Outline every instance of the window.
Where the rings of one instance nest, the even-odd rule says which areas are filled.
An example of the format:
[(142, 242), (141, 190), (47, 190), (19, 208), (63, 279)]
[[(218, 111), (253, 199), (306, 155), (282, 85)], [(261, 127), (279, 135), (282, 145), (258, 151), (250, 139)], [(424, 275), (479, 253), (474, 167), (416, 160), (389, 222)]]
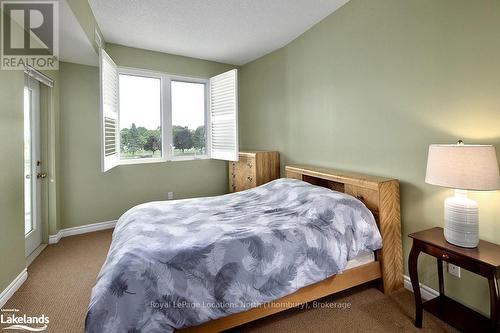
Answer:
[(238, 160), (237, 103), (237, 70), (232, 70), (209, 79), (189, 78), (132, 69), (119, 69), (110, 57), (101, 48), (100, 53), (101, 112), (101, 138), (102, 167), (103, 173), (120, 164), (129, 164), (202, 158), (211, 158), (225, 160)]
[(141, 159), (155, 159), (162, 158), (162, 135), (161, 112), (161, 79), (159, 78), (141, 76), (119, 73), (119, 100), (120, 112), (119, 116), (120, 150), (120, 160)]
[(171, 81), (172, 129), (172, 139), (173, 157), (183, 157), (206, 156), (206, 83), (199, 83), (179, 81)]

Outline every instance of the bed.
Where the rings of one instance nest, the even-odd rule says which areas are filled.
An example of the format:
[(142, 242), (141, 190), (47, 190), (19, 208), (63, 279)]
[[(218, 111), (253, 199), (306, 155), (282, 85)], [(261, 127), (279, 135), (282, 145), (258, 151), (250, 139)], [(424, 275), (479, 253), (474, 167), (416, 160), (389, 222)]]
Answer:
[(379, 281), (379, 288), (387, 294), (402, 287), (402, 262), (398, 180), (342, 173), (332, 170), (303, 166), (286, 166), (286, 179), (279, 179), (254, 189), (216, 197), (149, 203), (135, 207), (123, 215), (117, 223), (109, 253), (93, 289), (85, 324), (85, 332), (170, 332), (174, 331), (215, 332), (230, 328), (369, 281)]

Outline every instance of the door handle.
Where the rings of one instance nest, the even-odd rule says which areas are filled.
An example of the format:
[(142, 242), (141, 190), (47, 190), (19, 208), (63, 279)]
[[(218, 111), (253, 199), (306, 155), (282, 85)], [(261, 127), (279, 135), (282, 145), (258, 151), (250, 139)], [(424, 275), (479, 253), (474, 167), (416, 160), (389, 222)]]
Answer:
[(46, 173), (37, 173), (37, 179), (44, 179), (48, 176), (47, 175)]
[(24, 177), (27, 179), (31, 179), (31, 174), (30, 176), (29, 174)]

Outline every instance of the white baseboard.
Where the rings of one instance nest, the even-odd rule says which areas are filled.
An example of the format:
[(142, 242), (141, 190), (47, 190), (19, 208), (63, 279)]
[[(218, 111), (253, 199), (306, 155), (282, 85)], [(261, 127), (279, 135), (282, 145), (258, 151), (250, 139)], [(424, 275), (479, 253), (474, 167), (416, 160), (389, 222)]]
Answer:
[[(117, 221), (110, 221), (92, 224), (76, 227), (64, 229), (61, 229), (57, 234), (49, 236), (49, 244), (53, 244), (58, 243), (61, 238), (86, 233), (108, 229), (114, 228)], [(26, 267), (10, 284), (9, 284), (5, 290), (1, 292), (0, 297), (0, 308), (2, 308), (5, 304), (12, 296), (21, 286), (26, 280), (28, 275)], [(28, 266), (31, 260), (28, 256), (27, 261)], [(40, 250), (38, 253), (44, 248), (40, 246)]]
[(7, 287), (5, 290), (1, 292), (0, 297), (0, 307), (1, 309), (12, 296), (21, 286), (26, 280), (28, 275), (26, 267)]
[[(433, 289), (428, 286), (421, 283), (420, 284), (420, 288), (421, 296), (423, 300), (429, 300), (438, 296), (439, 296), (439, 292)], [(404, 287), (410, 291), (413, 292), (413, 288), (412, 286), (410, 277), (406, 275), (403, 275), (404, 281)]]
[(58, 243), (61, 238), (86, 233), (103, 230), (107, 229), (111, 229), (115, 227), (117, 221), (115, 219), (114, 221), (110, 221), (91, 224), (71, 228), (61, 229), (57, 234), (49, 236), (49, 244), (54, 244)]

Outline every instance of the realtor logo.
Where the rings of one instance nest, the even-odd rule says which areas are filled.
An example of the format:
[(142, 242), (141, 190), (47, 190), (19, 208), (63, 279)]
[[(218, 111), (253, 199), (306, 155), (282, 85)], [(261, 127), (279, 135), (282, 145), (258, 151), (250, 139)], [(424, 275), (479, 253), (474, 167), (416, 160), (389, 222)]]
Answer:
[(24, 70), (28, 65), (36, 69), (43, 70), (51, 70), (58, 69), (59, 45), (59, 20), (58, 1), (1, 1), (1, 69), (6, 70)]
[(46, 330), (50, 321), (48, 317), (44, 314), (35, 316), (31, 316), (24, 314), (19, 314), (19, 309), (1, 309), (0, 316), (0, 325), (5, 326), (1, 330), (8, 330), (38, 332), (42, 332)]

